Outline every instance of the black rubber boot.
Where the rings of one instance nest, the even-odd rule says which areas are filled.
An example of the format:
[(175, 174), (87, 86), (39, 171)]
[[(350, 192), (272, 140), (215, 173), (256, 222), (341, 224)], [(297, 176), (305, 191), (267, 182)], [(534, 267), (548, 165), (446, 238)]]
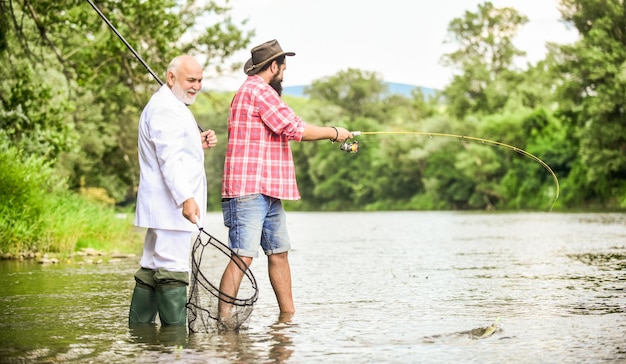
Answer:
[(155, 274), (156, 288), (156, 298), (160, 320), (162, 325), (187, 325), (187, 310), (186, 306), (187, 300), (187, 286), (189, 281), (188, 272), (173, 272), (161, 269), (158, 269)]
[(153, 277), (155, 272), (151, 270), (143, 268), (140, 268), (135, 274), (136, 285), (134, 289), (129, 312), (129, 326), (141, 324), (155, 324), (156, 315), (158, 310), (157, 303), (156, 285)]

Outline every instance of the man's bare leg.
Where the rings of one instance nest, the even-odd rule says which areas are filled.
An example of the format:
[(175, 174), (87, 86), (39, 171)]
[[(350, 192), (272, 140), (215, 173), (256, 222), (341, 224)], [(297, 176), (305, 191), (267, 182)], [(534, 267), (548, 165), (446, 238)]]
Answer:
[[(220, 283), (220, 298), (218, 302), (218, 310), (220, 319), (225, 318), (225, 319), (230, 318), (232, 306), (232, 300), (227, 296), (236, 297), (243, 277), (244, 273), (237, 264), (231, 258), (222, 276)], [(252, 262), (252, 258), (246, 257), (241, 257), (245, 264), (249, 267)]]
[(270, 281), (276, 296), (281, 313), (291, 313), (295, 312), (292, 294), (292, 285), (290, 269), (288, 258), (288, 252), (283, 253), (268, 255), (268, 268)]

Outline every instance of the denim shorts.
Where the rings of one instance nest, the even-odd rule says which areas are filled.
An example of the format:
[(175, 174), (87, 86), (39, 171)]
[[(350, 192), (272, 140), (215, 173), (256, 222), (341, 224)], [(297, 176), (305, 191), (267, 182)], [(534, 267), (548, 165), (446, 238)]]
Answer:
[(250, 195), (222, 200), (224, 224), (229, 230), (229, 246), (233, 251), (242, 256), (254, 258), (258, 256), (259, 244), (266, 255), (276, 254), (289, 251), (291, 247), (286, 225), (286, 216), (280, 199), (269, 197), (261, 194)]

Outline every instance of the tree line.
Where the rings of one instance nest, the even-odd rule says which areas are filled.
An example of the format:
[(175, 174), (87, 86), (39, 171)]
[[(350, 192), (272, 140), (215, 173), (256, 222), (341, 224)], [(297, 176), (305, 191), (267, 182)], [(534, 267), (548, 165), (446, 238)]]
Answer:
[[(432, 138), (407, 134), (362, 136), (357, 138), (360, 148), (358, 154), (348, 154), (328, 143), (293, 143), (303, 201), (288, 206), (294, 209), (331, 210), (448, 209), (550, 210), (554, 209), (623, 209), (626, 205), (626, 125), (624, 111), (626, 71), (626, 5), (618, 1), (568, 0), (559, 2), (563, 19), (578, 30), (581, 39), (569, 45), (549, 44), (546, 58), (521, 70), (514, 65), (515, 58), (525, 54), (513, 45), (513, 38), (529, 19), (512, 8), (498, 8), (487, 2), (451, 21), (448, 28), (449, 40), (457, 49), (442, 56), (441, 62), (456, 71), (452, 81), (434, 97), (426, 96), (417, 87), (411, 97), (388, 94), (380, 74), (353, 67), (315, 81), (305, 89), (306, 99), (287, 99), (288, 103), (307, 121), (327, 125), (337, 124), (349, 129), (376, 132), (425, 132), (464, 135), (499, 141), (531, 153), (547, 163), (558, 178), (558, 187), (549, 172), (541, 164), (514, 151), (456, 139)], [(198, 106), (199, 116), (224, 126), (228, 108)], [(220, 155), (208, 165), (210, 177), (215, 176), (213, 191), (219, 191)]]
[[(448, 23), (448, 39), (455, 51), (441, 56), (441, 63), (456, 71), (452, 81), (432, 98), (416, 89), (410, 97), (389, 94), (379, 74), (354, 67), (317, 80), (306, 88), (304, 98), (285, 97), (289, 105), (308, 122), (370, 132), (431, 132), (473, 136), (506, 143), (531, 153), (547, 163), (558, 177), (561, 192), (554, 209), (618, 209), (626, 207), (626, 128), (624, 104), (626, 100), (626, 6), (619, 0), (560, 0), (560, 10), (564, 21), (577, 29), (580, 39), (569, 45), (549, 44), (545, 59), (521, 69), (515, 66), (515, 58), (525, 53), (513, 46), (513, 38), (529, 19), (511, 7), (498, 8), (488, 1)], [(0, 49), (2, 84), (0, 88), (0, 147), (18, 150), (16, 164), (36, 158), (51, 169), (54, 188), (88, 195), (108, 204), (132, 206), (138, 181), (137, 126), (139, 113), (158, 85), (85, 0), (0, 1)], [(316, 210), (468, 209), (549, 210), (557, 190), (552, 177), (540, 164), (515, 151), (462, 140), (404, 134), (383, 134), (358, 136), (359, 153), (340, 152), (338, 143), (292, 143), (303, 201), (287, 204), (289, 209)], [(207, 73), (217, 74), (240, 69), (242, 64), (229, 64), (229, 56), (249, 47), (254, 31), (232, 21), (229, 7), (210, 2), (124, 1), (101, 0), (96, 4), (154, 70), (164, 70), (172, 56), (182, 53), (202, 56)], [(206, 154), (210, 208), (218, 211), (228, 109), (232, 93), (204, 93), (192, 107), (201, 127), (215, 129), (222, 144)], [(2, 179), (4, 198), (15, 199), (12, 185)]]

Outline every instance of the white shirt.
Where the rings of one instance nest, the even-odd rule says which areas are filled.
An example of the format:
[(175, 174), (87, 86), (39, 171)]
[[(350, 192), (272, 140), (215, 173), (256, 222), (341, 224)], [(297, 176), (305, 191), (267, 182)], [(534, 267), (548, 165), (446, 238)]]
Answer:
[(139, 153), (140, 175), (135, 221), (136, 226), (150, 228), (189, 231), (196, 230), (196, 226), (182, 216), (182, 203), (193, 196), (201, 211), (200, 222), (204, 220), (207, 201), (207, 186), (204, 165), (204, 152), (198, 127), (193, 115), (187, 106), (175, 96), (167, 85), (163, 85), (151, 98), (141, 114), (139, 125), (138, 149)]

